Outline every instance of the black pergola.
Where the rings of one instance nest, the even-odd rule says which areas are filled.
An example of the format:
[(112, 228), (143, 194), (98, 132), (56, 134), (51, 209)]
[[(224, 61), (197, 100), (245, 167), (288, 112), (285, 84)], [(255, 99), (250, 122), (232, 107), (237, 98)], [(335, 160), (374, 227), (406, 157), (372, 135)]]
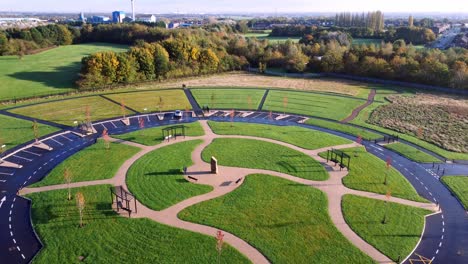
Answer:
[(128, 212), (130, 218), (132, 211), (131, 206), (131, 202), (133, 199), (134, 207), (134, 212), (137, 213), (137, 205), (135, 197), (130, 193), (125, 190), (122, 186), (119, 186), (110, 188), (112, 201), (113, 204), (115, 200), (117, 212), (121, 209)]
[(185, 138), (186, 133), (185, 132), (185, 131), (187, 127), (183, 125), (175, 125), (177, 126), (173, 126), (162, 129), (163, 139), (167, 139), (169, 142), (170, 138), (169, 136), (173, 136), (176, 140), (177, 136), (182, 136)]
[[(348, 171), (349, 169), (350, 171), (350, 162), (351, 156), (350, 156), (342, 151), (340, 150), (334, 149), (332, 149), (327, 151), (327, 162), (331, 161), (335, 163), (335, 167), (338, 163), (340, 166), (340, 170), (346, 167)], [(344, 162), (347, 160), (347, 164), (346, 166)]]

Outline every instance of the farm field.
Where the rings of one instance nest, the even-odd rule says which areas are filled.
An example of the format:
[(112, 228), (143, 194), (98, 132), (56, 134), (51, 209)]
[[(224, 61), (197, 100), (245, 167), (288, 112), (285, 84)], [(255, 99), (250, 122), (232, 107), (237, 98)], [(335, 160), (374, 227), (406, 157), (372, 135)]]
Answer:
[(50, 185), (65, 184), (64, 177), (65, 170), (68, 169), (70, 174), (72, 177), (72, 182), (78, 182), (100, 180), (112, 178), (124, 162), (138, 152), (139, 148), (117, 143), (110, 143), (110, 148), (107, 150), (104, 140), (100, 139), (97, 143), (73, 155), (57, 166), (41, 181), (29, 187), (38, 187)]
[[(424, 216), (431, 213), (431, 211), (390, 202), (387, 204), (383, 201), (352, 195), (344, 195), (342, 202), (343, 212), (346, 222), (357, 234), (374, 247), (389, 257), (394, 261), (400, 261), (406, 256), (411, 253), (419, 240), (424, 228)], [(387, 209), (386, 224), (382, 224)]]
[(135, 162), (130, 168), (128, 172), (126, 181), (130, 192), (134, 194), (139, 201), (153, 210), (162, 210), (178, 203), (191, 197), (203, 194), (212, 190), (211, 186), (193, 184), (185, 180), (182, 172), (183, 167), (188, 167), (192, 164), (191, 155), (196, 146), (200, 144), (202, 140), (194, 140), (163, 147), (147, 154)]
[(152, 112), (174, 110), (180, 110), (191, 109), (191, 106), (183, 91), (178, 89), (172, 90), (150, 91), (127, 93), (109, 94), (103, 95), (121, 104), (123, 100), (124, 105), (130, 107), (130, 108), (143, 113), (145, 108), (148, 110), (145, 112)]
[(401, 143), (397, 142), (397, 143), (388, 144), (384, 146), (386, 148), (394, 151), (414, 161), (419, 162), (427, 162), (425, 163), (434, 162), (440, 162), (440, 160), (431, 155), (428, 154), (418, 149), (408, 145)]
[(179, 213), (179, 218), (189, 221), (211, 226), (225, 230), (239, 237), (259, 250), (273, 263), (309, 263), (312, 258), (318, 263), (371, 263), (372, 260), (351, 244), (341, 234), (332, 223), (328, 214), (326, 196), (319, 190), (283, 179), (267, 175), (249, 175), (239, 188), (224, 196), (192, 206)]
[(317, 149), (325, 147), (348, 144), (352, 141), (322, 132), (295, 126), (278, 126), (254, 124), (237, 123), (208, 121), (208, 123), (214, 133), (221, 135), (237, 135), (252, 136), (272, 139), (281, 141), (307, 149)]
[(238, 109), (255, 110), (257, 109), (264, 94), (266, 90), (260, 89), (191, 89), (192, 93), (194, 97), (200, 106), (201, 107), (208, 106), (212, 109)]
[[(119, 216), (112, 210), (108, 184), (72, 189), (74, 195), (78, 192), (82, 192), (85, 198), (84, 227), (78, 228), (79, 216), (75, 200), (67, 201), (67, 190), (52, 191), (27, 195), (32, 201), (32, 220), (34, 227), (43, 243), (44, 247), (34, 259), (33, 263), (79, 263), (79, 257), (84, 257), (84, 262), (95, 263), (109, 263), (109, 260), (130, 260), (135, 263), (215, 263), (217, 259), (216, 242), (214, 238), (160, 224), (146, 218), (138, 219), (130, 219)], [(227, 244), (223, 250), (222, 263), (249, 263), (248, 259)]]
[[(172, 124), (167, 126), (162, 126), (140, 130), (124, 134), (118, 135), (113, 135), (114, 138), (122, 139), (123, 140), (135, 142), (141, 144), (148, 146), (153, 146), (161, 143), (164, 139), (162, 133), (162, 129), (173, 126)], [(203, 136), (204, 132), (199, 122), (195, 122), (191, 123), (185, 123), (182, 125), (186, 126), (186, 136)]]
[[(336, 96), (336, 95), (306, 92), (286, 91), (271, 90), (269, 93), (262, 110), (269, 111), (292, 113), (327, 118), (335, 120), (341, 120), (347, 117), (352, 111), (352, 110), (366, 102), (364, 100), (357, 98)], [(286, 107), (284, 105), (285, 100), (287, 100)]]
[[(98, 96), (93, 96), (89, 97), (86, 97), (61, 101), (52, 102), (28, 106), (14, 109), (9, 111), (14, 113), (54, 122), (66, 125), (73, 126), (73, 121), (82, 121), (86, 120), (86, 110), (89, 105), (89, 108), (91, 121), (113, 118), (114, 117), (122, 117), (122, 111), (121, 106)], [(134, 113), (128, 110), (124, 111), (128, 115)]]
[(212, 156), (217, 157), (219, 165), (245, 168), (262, 169), (280, 172), (306, 179), (315, 180), (326, 180), (329, 176), (326, 170), (319, 162), (303, 153), (283, 146), (263, 141), (246, 139), (218, 138), (205, 148), (202, 153), (202, 157), (205, 162), (209, 162)]
[[(10, 149), (16, 146), (34, 139), (34, 132), (32, 128), (33, 124), (32, 122), (24, 120), (2, 115), (0, 115), (0, 145), (6, 145), (5, 150)], [(38, 124), (38, 128), (39, 136), (43, 136), (57, 131), (60, 129), (42, 124)]]
[(441, 179), (456, 196), (461, 202), (466, 210), (468, 210), (468, 176), (445, 176), (441, 178)]
[[(386, 171), (386, 162), (367, 152), (364, 147), (344, 149), (342, 151), (351, 156), (351, 168), (348, 175), (343, 178), (343, 184), (347, 187), (352, 189), (365, 191), (382, 194), (386, 194), (388, 190), (391, 190), (393, 196), (405, 199), (422, 202), (427, 202), (426, 200), (419, 196), (414, 188), (404, 176), (399, 173), (393, 166), (388, 172), (387, 179), (387, 185), (384, 184)], [(320, 153), (320, 156), (326, 158), (327, 153)]]
[(80, 70), (82, 57), (100, 51), (110, 51), (123, 52), (127, 50), (128, 46), (99, 43), (86, 44), (63, 46), (52, 49), (33, 55), (27, 55), (20, 59), (16, 56), (4, 56), (0, 57), (0, 83), (2, 84), (0, 88), (0, 100), (20, 99), (25, 97), (40, 96), (62, 93), (74, 90), (76, 87), (74, 84)]

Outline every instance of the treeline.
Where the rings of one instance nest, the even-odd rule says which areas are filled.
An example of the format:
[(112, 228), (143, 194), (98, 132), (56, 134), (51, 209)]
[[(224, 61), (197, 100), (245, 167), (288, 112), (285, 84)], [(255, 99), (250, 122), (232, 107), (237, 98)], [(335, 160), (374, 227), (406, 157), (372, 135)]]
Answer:
[(380, 11), (373, 12), (368, 12), (367, 14), (363, 13), (359, 14), (360, 13), (352, 13), (348, 12), (338, 13), (335, 16), (335, 25), (341, 27), (356, 27), (369, 28), (374, 31), (378, 32), (383, 31), (384, 27), (384, 14)]

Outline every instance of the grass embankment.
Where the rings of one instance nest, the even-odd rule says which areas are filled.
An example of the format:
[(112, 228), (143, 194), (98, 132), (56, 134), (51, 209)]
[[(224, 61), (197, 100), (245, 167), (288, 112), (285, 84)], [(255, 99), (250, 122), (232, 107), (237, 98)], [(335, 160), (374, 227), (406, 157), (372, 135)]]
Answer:
[[(89, 108), (90, 117), (91, 121), (101, 120), (116, 117), (120, 117), (123, 115), (121, 106), (98, 96), (93, 96), (89, 97), (86, 97), (46, 103), (28, 106), (23, 107), (11, 110), (10, 112), (58, 123), (66, 125), (73, 126), (75, 121), (82, 121), (86, 120), (87, 112), (87, 108)], [(127, 110), (125, 110), (126, 115), (134, 114), (134, 112)]]
[(224, 196), (195, 205), (184, 210), (179, 215), (180, 219), (216, 227), (234, 234), (252, 245), (259, 250), (273, 263), (372, 263), (371, 259), (352, 245), (347, 239), (343, 237), (330, 220), (328, 213), (326, 196), (319, 190), (283, 179), (265, 175), (249, 175), (238, 189)]
[(419, 162), (424, 162), (428, 163), (433, 162), (440, 162), (440, 160), (431, 155), (428, 154), (418, 149), (408, 145), (399, 142), (395, 142), (397, 143), (388, 144), (384, 146), (386, 148), (396, 152), (414, 161)]
[(212, 156), (216, 157), (219, 165), (245, 168), (262, 169), (280, 172), (306, 179), (315, 180), (325, 180), (329, 178), (328, 174), (322, 165), (317, 161), (303, 153), (283, 146), (263, 141), (246, 139), (218, 138), (213, 141), (202, 153), (202, 157), (204, 161), (209, 162)]
[(355, 136), (361, 136), (363, 139), (368, 140), (374, 140), (380, 138), (382, 138), (382, 136), (376, 133), (371, 132), (364, 129), (353, 126), (348, 125), (314, 118), (310, 118), (312, 119), (308, 119), (305, 123), (307, 124), (325, 128), (341, 132)]
[(193, 184), (185, 180), (183, 176), (182, 170), (184, 166), (188, 167), (192, 165), (191, 154), (197, 145), (201, 144), (201, 140), (194, 140), (192, 141), (184, 142), (164, 147), (147, 154), (133, 164), (127, 174), (127, 182), (129, 190), (136, 196), (138, 200), (150, 208), (156, 210), (161, 210), (167, 208), (191, 197), (206, 193), (212, 190), (211, 186)]
[(466, 210), (468, 210), (468, 176), (443, 176), (442, 180), (448, 187), (457, 197), (461, 202), (465, 209)]
[(194, 97), (200, 106), (201, 107), (208, 106), (212, 109), (238, 109), (255, 110), (257, 109), (264, 94), (266, 90), (258, 89), (226, 89), (193, 89), (191, 90)]
[[(419, 196), (414, 188), (404, 176), (399, 173), (396, 169), (392, 167), (387, 171), (386, 166), (386, 162), (367, 152), (364, 147), (344, 149), (342, 151), (351, 156), (351, 161), (349, 174), (343, 179), (343, 184), (349, 188), (359, 190), (382, 194), (386, 194), (390, 190), (393, 196), (406, 199), (423, 202), (427, 202), (426, 200)], [(327, 153), (320, 153), (320, 156), (326, 158)], [(387, 185), (384, 184), (385, 178), (385, 174), (387, 174)]]
[[(342, 202), (342, 208), (345, 219), (349, 226), (362, 238), (377, 249), (389, 257), (394, 261), (400, 261), (410, 254), (418, 242), (424, 227), (424, 216), (432, 213), (431, 211), (390, 202), (387, 204), (383, 201), (352, 195), (344, 195)], [(386, 220), (385, 224), (381, 223), (384, 219), (386, 209), (387, 211)]]
[[(0, 115), (0, 145), (6, 145), (5, 150), (12, 148), (16, 146), (34, 139), (33, 122), (2, 115)], [(38, 124), (38, 128), (39, 136), (43, 136), (58, 131), (59, 129), (54, 127)]]
[[(79, 216), (75, 199), (70, 201), (66, 200), (68, 190), (62, 190), (31, 194), (27, 196), (32, 200), (32, 221), (44, 247), (34, 259), (34, 263), (78, 263), (80, 257), (84, 257), (83, 262), (92, 263), (112, 263), (127, 260), (133, 263), (213, 263), (217, 262), (216, 242), (214, 238), (160, 224), (148, 219), (131, 219), (118, 216), (111, 208), (110, 186), (102, 185), (72, 189), (73, 194), (81, 191), (85, 198), (86, 205), (84, 213), (84, 228), (79, 228)], [(221, 259), (222, 263), (250, 263), (247, 259), (232, 247), (226, 245), (223, 251)]]
[[(167, 125), (169, 126), (164, 126), (145, 129), (119, 135), (114, 135), (113, 137), (128, 141), (130, 141), (149, 146), (153, 146), (158, 144), (164, 141), (162, 129), (173, 126), (174, 125)], [(194, 122), (192, 123), (184, 123), (185, 128), (186, 136), (204, 136), (204, 131), (199, 122)], [(180, 132), (180, 129), (177, 131)]]
[(127, 50), (127, 46), (111, 44), (95, 43), (86, 44), (63, 46), (48, 50), (37, 54), (24, 56), (21, 60), (16, 56), (4, 56), (0, 57), (0, 83), (2, 84), (0, 88), (0, 100), (18, 99), (27, 97), (48, 95), (73, 91), (76, 87), (74, 83), (80, 70), (82, 57), (86, 56), (99, 51), (108, 51), (123, 52)]
[(37, 187), (51, 185), (64, 184), (64, 173), (67, 168), (72, 176), (72, 182), (80, 182), (98, 180), (109, 179), (113, 177), (117, 171), (125, 161), (137, 153), (139, 149), (135, 147), (117, 143), (110, 143), (110, 148), (107, 150), (104, 140), (98, 140), (98, 143), (91, 146), (73, 155), (57, 166), (41, 181), (29, 187)]
[(190, 104), (183, 91), (179, 89), (172, 90), (150, 91), (127, 93), (108, 94), (104, 95), (104, 96), (113, 100), (121, 104), (123, 101), (126, 106), (137, 111), (144, 113), (144, 109), (146, 108), (148, 112), (164, 111), (173, 110), (184, 110), (192, 108)]
[[(337, 95), (320, 93), (272, 90), (269, 93), (262, 110), (268, 111), (283, 112), (315, 116), (337, 120), (341, 120), (347, 117), (352, 111), (352, 110), (366, 102), (363, 99), (350, 97), (344, 97)], [(286, 107), (284, 107), (285, 100), (287, 100)]]
[(209, 121), (208, 123), (214, 133), (222, 135), (237, 135), (252, 136), (272, 139), (285, 142), (306, 149), (319, 149), (324, 147), (348, 144), (352, 141), (336, 136), (318, 131), (295, 126), (279, 126), (255, 124), (235, 123)]

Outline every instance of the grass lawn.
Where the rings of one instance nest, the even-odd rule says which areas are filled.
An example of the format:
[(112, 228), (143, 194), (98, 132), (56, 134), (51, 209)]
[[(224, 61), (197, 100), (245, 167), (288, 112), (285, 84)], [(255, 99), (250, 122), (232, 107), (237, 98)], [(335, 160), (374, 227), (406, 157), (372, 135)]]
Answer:
[[(364, 147), (343, 149), (344, 152), (351, 156), (351, 168), (348, 175), (343, 180), (343, 184), (349, 188), (359, 190), (382, 194), (386, 194), (389, 189), (393, 196), (410, 200), (423, 202), (427, 202), (426, 200), (419, 196), (414, 188), (405, 177), (401, 174), (393, 167), (388, 170), (387, 185), (384, 184), (386, 171), (386, 162), (367, 152)], [(326, 152), (319, 154), (321, 156), (326, 158)]]
[[(0, 115), (0, 146), (4, 144), (6, 145), (6, 149), (12, 148), (18, 145), (29, 141), (34, 139), (34, 133), (32, 127), (33, 123), (29, 121), (24, 120), (2, 115)], [(58, 131), (59, 129), (54, 127), (38, 124), (39, 137)]]
[(202, 153), (202, 157), (204, 161), (209, 162), (212, 156), (216, 157), (219, 165), (245, 168), (262, 169), (280, 172), (306, 179), (315, 180), (325, 180), (329, 177), (324, 167), (317, 161), (303, 153), (283, 146), (263, 141), (246, 139), (218, 138), (213, 141)]
[(64, 176), (65, 169), (68, 168), (72, 177), (72, 182), (78, 182), (108, 179), (112, 178), (123, 163), (138, 152), (139, 148), (117, 143), (110, 143), (110, 149), (106, 148), (104, 140), (99, 140), (98, 143), (91, 146), (75, 154), (57, 166), (41, 181), (32, 185), (31, 187), (37, 187), (50, 185), (63, 184), (65, 183)]
[(200, 106), (201, 107), (205, 105), (209, 106), (212, 109), (246, 109), (255, 110), (257, 109), (264, 94), (266, 90), (258, 89), (191, 89), (192, 93), (195, 98)]
[(462, 203), (466, 211), (467, 209), (468, 211), (468, 176), (443, 176), (442, 180), (448, 187), (458, 198)]
[(273, 263), (372, 263), (372, 260), (344, 238), (329, 219), (326, 196), (319, 190), (283, 179), (266, 175), (250, 175), (238, 189), (224, 196), (192, 206), (179, 213), (180, 218), (189, 221), (216, 227), (230, 232), (244, 240), (259, 250)]
[[(135, 110), (143, 113), (145, 108), (147, 109), (147, 112), (151, 112), (172, 110), (176, 110), (178, 109), (183, 110), (192, 108), (185, 94), (182, 90), (175, 90), (149, 91), (141, 92), (125, 93), (111, 94), (107, 94), (104, 96), (120, 103), (123, 101), (125, 105)], [(162, 103), (160, 103), (160, 98), (162, 99)]]
[(212, 190), (211, 186), (193, 184), (185, 180), (183, 176), (182, 170), (184, 166), (188, 167), (192, 165), (191, 154), (197, 145), (201, 144), (201, 140), (190, 141), (179, 143), (161, 148), (150, 153), (144, 156), (133, 164), (127, 174), (127, 184), (129, 189), (137, 198), (141, 202), (150, 208), (156, 210), (161, 210), (167, 208), (191, 197), (203, 194)]
[[(342, 208), (345, 219), (349, 226), (361, 237), (370, 244), (394, 261), (400, 261), (410, 254), (418, 242), (424, 227), (424, 216), (431, 213), (431, 211), (391, 202), (387, 204), (383, 201), (352, 195), (344, 195), (342, 202)], [(386, 224), (382, 224), (385, 214), (385, 209), (387, 212)]]
[(294, 126), (279, 126), (255, 124), (237, 123), (208, 121), (208, 124), (216, 134), (225, 135), (239, 135), (252, 136), (272, 139), (285, 142), (291, 144), (307, 149), (317, 149), (325, 147), (347, 144), (351, 143), (351, 141), (343, 138), (315, 130)]
[(440, 162), (440, 160), (431, 155), (428, 154), (418, 149), (408, 145), (399, 142), (395, 142), (397, 143), (388, 144), (384, 146), (386, 148), (394, 151), (414, 161), (419, 162), (424, 162), (428, 163), (433, 162)]
[[(67, 190), (62, 190), (31, 194), (27, 196), (32, 200), (32, 221), (44, 247), (34, 259), (33, 263), (79, 263), (79, 257), (83, 255), (85, 263), (115, 263), (120, 261), (135, 263), (215, 263), (217, 259), (216, 242), (214, 238), (160, 224), (148, 219), (131, 219), (118, 216), (111, 208), (110, 186), (100, 185), (71, 190), (75, 193), (79, 191), (83, 193), (86, 203), (84, 215), (84, 228), (78, 228), (79, 216), (75, 200), (67, 201)], [(223, 251), (221, 261), (225, 263), (250, 263), (247, 259), (232, 247), (226, 245)]]
[[(341, 120), (347, 117), (352, 111), (352, 110), (366, 102), (364, 100), (350, 97), (343, 97), (334, 95), (330, 95), (318, 93), (304, 92), (271, 90), (269, 93), (262, 110), (279, 112), (283, 112), (322, 117), (337, 120)], [(284, 98), (287, 98), (287, 108), (284, 107)]]
[[(118, 135), (113, 135), (113, 137), (128, 141), (130, 141), (149, 146), (153, 146), (161, 143), (164, 139), (162, 135), (162, 129), (173, 126), (174, 125), (166, 125), (168, 126), (163, 126), (145, 129), (124, 134)], [(183, 123), (186, 127), (186, 136), (204, 136), (204, 131), (199, 122), (194, 122), (192, 123)]]
[[(92, 97), (87, 97), (54, 102), (46, 103), (19, 108), (11, 110), (10, 112), (23, 115), (67, 125), (73, 126), (73, 121), (84, 121), (86, 118), (86, 109), (89, 105), (90, 116), (92, 121), (105, 119), (122, 116), (122, 111), (121, 106), (98, 96), (90, 96)], [(133, 114), (133, 112), (126, 110), (126, 115)]]
[(127, 46), (121, 45), (98, 43), (63, 46), (45, 51), (37, 54), (24, 56), (21, 60), (16, 56), (4, 56), (0, 57), (0, 83), (2, 84), (0, 88), (0, 96), (1, 100), (17, 99), (27, 97), (46, 95), (61, 93), (70, 91), (75, 89), (74, 81), (78, 78), (78, 74), (80, 70), (82, 57), (86, 56), (99, 51), (108, 51), (123, 52), (127, 50)]
[(353, 126), (334, 122), (323, 120), (322, 119), (310, 118), (305, 123), (307, 124), (316, 126), (326, 128), (333, 130), (338, 131), (356, 136), (362, 136), (363, 139), (368, 140), (374, 140), (380, 138), (382, 138), (382, 136), (376, 133), (371, 132), (367, 130)]
[(370, 44), (374, 44), (376, 47), (380, 47), (383, 40), (384, 39), (378, 39), (360, 38), (354, 38), (352, 42), (352, 45), (360, 45), (365, 44), (369, 46)]

